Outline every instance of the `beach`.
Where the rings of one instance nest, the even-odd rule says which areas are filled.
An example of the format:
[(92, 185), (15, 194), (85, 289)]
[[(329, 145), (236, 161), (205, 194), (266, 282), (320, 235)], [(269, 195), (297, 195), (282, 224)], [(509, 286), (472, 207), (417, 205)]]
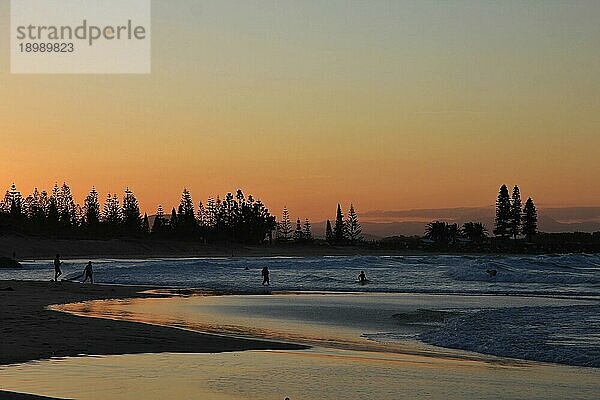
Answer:
[[(411, 339), (400, 344), (360, 336), (360, 332), (369, 329), (370, 322), (355, 317), (366, 313), (359, 305), (376, 306), (391, 295), (312, 293), (257, 295), (200, 295), (196, 292), (177, 290), (170, 296), (157, 296), (155, 292), (138, 295), (135, 288), (106, 287), (86, 293), (85, 288), (69, 285), (64, 288), (62, 301), (82, 300), (76, 303), (51, 307), (69, 314), (53, 311), (65, 324), (50, 333), (60, 336), (75, 328), (75, 335), (67, 335), (70, 345), (67, 352), (62, 341), (54, 342), (64, 356), (29, 363), (4, 366), (0, 375), (0, 386), (18, 392), (42, 394), (53, 398), (90, 400), (142, 398), (153, 399), (183, 399), (208, 398), (217, 400), (310, 399), (385, 399), (394, 398), (417, 399), (505, 398), (556, 399), (563, 398), (594, 399), (597, 392), (598, 369), (546, 364), (428, 346)], [(399, 295), (391, 296), (404, 305), (405, 314), (417, 319), (416, 307), (438, 304), (455, 305), (465, 302), (506, 307), (532, 301), (544, 304), (544, 299), (481, 297), (466, 300), (461, 297)], [(55, 298), (56, 289), (51, 282), (20, 287), (48, 293)], [(310, 344), (310, 348), (241, 338), (274, 338), (279, 341)], [(404, 334), (408, 337), (425, 326), (406, 324)], [(102, 296), (113, 297), (121, 295), (132, 296), (126, 300), (101, 300)], [(228, 335), (216, 337), (193, 332), (207, 331)], [(47, 356), (32, 352), (30, 358)], [(301, 311), (315, 309), (314, 316)], [(436, 319), (426, 314), (427, 324)], [(358, 307), (357, 316), (347, 312)], [(552, 300), (553, 303), (569, 303), (564, 300)], [(17, 340), (29, 343), (29, 337)], [(77, 339), (91, 336), (93, 340)]]
[[(0, 315), (2, 319), (0, 350), (0, 389), (65, 399), (91, 400), (140, 398), (155, 399), (182, 399), (207, 398), (220, 400), (309, 399), (452, 399), (471, 398), (594, 399), (598, 390), (598, 291), (598, 255), (542, 256), (439, 256), (179, 258), (153, 259), (93, 259), (96, 285), (46, 280), (52, 272), (50, 260), (26, 260), (24, 271), (5, 271), (0, 274)], [(79, 273), (85, 258), (64, 263), (64, 274)], [(273, 285), (260, 286), (260, 269), (268, 265)], [(353, 279), (364, 269), (371, 283), (358, 286)], [(484, 272), (492, 266), (500, 272), (494, 281)], [(5, 279), (12, 275), (22, 281)]]
[(77, 302), (94, 299), (110, 299), (144, 297), (153, 296), (149, 294), (139, 294), (146, 288), (93, 285), (84, 285), (66, 282), (31, 282), (1, 281), (0, 286), (0, 309), (0, 317), (3, 322), (1, 332), (3, 339), (0, 345), (0, 364), (8, 364), (57, 357), (76, 356), (82, 354), (102, 355), (159, 352), (207, 352), (236, 351), (256, 349), (296, 349), (301, 347), (296, 345), (247, 340), (196, 333), (138, 323), (126, 323), (100, 319), (82, 318), (45, 309), (48, 305)]
[(0, 364), (5, 365), (59, 357), (79, 356), (84, 354), (105, 355), (172, 352), (212, 353), (264, 349), (297, 349), (303, 346), (256, 340), (251, 340), (205, 334), (133, 322), (120, 322), (103, 319), (84, 318), (45, 309), (48, 305), (76, 302), (95, 299), (111, 299), (149, 297), (154, 295), (140, 293), (149, 288), (136, 287), (93, 285), (84, 285), (66, 282), (44, 282), (0, 281), (0, 319), (2, 323), (0, 330)]
[(0, 285), (0, 400), (465, 400), (600, 400), (600, 166), (598, 162), (600, 1), (463, 1), (89, 0), (0, 0), (0, 20), (6, 39), (0, 42)]

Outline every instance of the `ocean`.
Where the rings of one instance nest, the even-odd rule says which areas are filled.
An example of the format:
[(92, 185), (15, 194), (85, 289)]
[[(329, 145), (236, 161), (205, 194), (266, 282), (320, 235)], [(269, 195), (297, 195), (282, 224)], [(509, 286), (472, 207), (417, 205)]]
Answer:
[[(193, 288), (230, 291), (259, 292), (263, 290), (260, 271), (265, 265), (270, 269), (271, 291), (316, 291), (402, 293), (559, 295), (577, 297), (600, 297), (600, 255), (578, 254), (560, 255), (505, 256), (497, 255), (473, 256), (434, 255), (411, 256), (296, 257), (240, 258), (195, 258), (132, 260), (119, 260), (101, 259), (93, 260), (95, 282), (115, 284), (152, 285), (182, 288)], [(50, 280), (54, 274), (51, 260), (30, 262), (24, 261), (24, 271), (0, 271), (0, 279)], [(66, 261), (63, 265), (63, 277), (81, 273), (88, 259)], [(366, 285), (356, 284), (357, 276), (363, 269), (369, 281)], [(486, 270), (497, 270), (496, 276), (490, 276)]]
[[(379, 343), (397, 344), (409, 341), (496, 356), (580, 366), (600, 367), (600, 255), (570, 254), (564, 255), (501, 256), (495, 255), (471, 256), (438, 255), (410, 256), (296, 257), (242, 258), (204, 258), (129, 260), (93, 259), (95, 281), (100, 283), (142, 285), (246, 293), (303, 293), (301, 297), (244, 297), (235, 305), (212, 305), (222, 320), (214, 320), (213, 326), (231, 326), (232, 322), (224, 317), (253, 316), (257, 318), (274, 318), (281, 322), (291, 320), (317, 326), (334, 321), (337, 328), (351, 329), (351, 335)], [(24, 271), (0, 271), (0, 279), (51, 279), (53, 264), (49, 261), (24, 262)], [(88, 260), (70, 260), (63, 264), (64, 276), (78, 275)], [(261, 268), (269, 267), (271, 286), (262, 286)], [(206, 300), (193, 305), (199, 316), (211, 307)], [(364, 286), (356, 282), (359, 271), (364, 271), (369, 281)], [(235, 329), (257, 331), (250, 320)], [(269, 333), (284, 340), (290, 332), (278, 336), (271, 327)], [(495, 276), (489, 275), (488, 270), (496, 270)], [(200, 318), (187, 315), (187, 319), (196, 320)], [(300, 334), (299, 341), (308, 339)], [(270, 334), (258, 332), (266, 338)]]

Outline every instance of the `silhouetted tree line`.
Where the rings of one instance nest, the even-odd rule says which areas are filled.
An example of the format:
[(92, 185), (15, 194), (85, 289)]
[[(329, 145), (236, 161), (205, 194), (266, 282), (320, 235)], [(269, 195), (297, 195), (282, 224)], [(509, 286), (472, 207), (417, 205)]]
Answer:
[(540, 231), (530, 240), (507, 241), (501, 238), (493, 237), (488, 237), (481, 243), (475, 243), (464, 237), (452, 244), (448, 243), (424, 241), (422, 236), (393, 236), (364, 244), (369, 248), (383, 250), (440, 251), (461, 253), (503, 253), (536, 254), (563, 253), (595, 253), (600, 252), (600, 231), (592, 233), (582, 232), (546, 233)]
[(312, 243), (314, 240), (311, 224), (307, 217), (302, 224), (300, 218), (297, 218), (295, 228), (292, 225), (287, 207), (284, 207), (282, 213), (282, 217), (276, 228), (276, 238), (279, 243)]
[[(326, 225), (325, 238), (326, 242), (332, 245), (351, 245), (364, 244), (363, 239), (361, 226), (359, 222), (358, 217), (353, 205), (351, 204), (349, 209), (347, 218), (344, 218), (340, 204), (338, 204), (336, 214), (335, 225), (332, 229), (331, 221), (327, 220)], [(278, 243), (313, 243), (315, 239), (312, 233), (312, 228), (308, 217), (302, 222), (300, 218), (296, 219), (295, 228), (290, 217), (287, 207), (284, 207), (281, 218), (276, 227), (276, 239)]]
[(235, 195), (228, 193), (222, 201), (219, 196), (207, 199), (206, 206), (201, 201), (196, 209), (189, 190), (184, 189), (177, 209), (173, 208), (170, 216), (166, 217), (160, 205), (151, 228), (148, 214), (141, 214), (137, 198), (128, 187), (122, 197), (109, 193), (101, 206), (98, 191), (94, 187), (86, 197), (82, 206), (75, 203), (69, 187), (65, 182), (62, 186), (55, 185), (51, 193), (35, 189), (33, 193), (26, 197), (22, 196), (13, 183), (0, 203), (0, 232), (31, 234), (63, 238), (120, 237), (131, 237), (135, 238), (151, 236), (159, 238), (181, 238), (208, 241), (227, 241), (241, 243), (259, 244), (271, 239), (272, 232), (277, 228), (276, 220), (262, 202), (254, 199), (251, 195), (247, 197), (239, 189)]
[[(178, 207), (174, 207), (168, 215), (160, 205), (153, 221), (145, 214), (141, 214), (137, 198), (128, 187), (121, 196), (110, 192), (101, 204), (97, 190), (93, 187), (81, 206), (74, 201), (70, 187), (65, 183), (60, 186), (56, 184), (50, 193), (36, 189), (24, 198), (13, 183), (0, 202), (0, 233), (24, 234), (60, 238), (156, 238), (258, 244), (275, 239), (280, 243), (311, 243), (315, 241), (309, 220), (297, 218), (294, 227), (288, 209), (284, 208), (279, 223), (262, 202), (250, 195), (246, 197), (242, 191), (226, 194), (223, 199), (210, 197), (205, 203), (199, 202), (196, 207), (189, 190), (184, 189)], [(435, 244), (434, 248), (461, 251), (488, 251), (557, 252), (600, 251), (600, 233), (539, 233), (537, 226), (537, 210), (531, 197), (522, 206), (519, 187), (514, 186), (511, 197), (505, 184), (501, 186), (497, 200), (495, 224), (491, 238), (482, 222), (467, 222), (461, 226), (443, 221), (433, 221), (426, 226), (425, 237)], [(352, 203), (345, 218), (339, 203), (334, 220), (326, 220), (325, 240), (331, 245), (358, 245), (375, 248), (412, 249), (426, 250), (432, 246), (421, 237), (395, 237), (369, 242), (363, 241), (362, 228)]]
[(355, 245), (360, 243), (363, 241), (362, 230), (358, 217), (353, 205), (351, 203), (347, 218), (345, 220), (344, 218), (340, 204), (338, 204), (336, 213), (335, 224), (333, 228), (330, 220), (326, 220), (326, 229), (325, 238), (328, 243), (338, 245)]
[(556, 253), (585, 252), (592, 253), (600, 251), (600, 231), (592, 233), (581, 232), (549, 233), (538, 232), (538, 219), (536, 206), (530, 196), (522, 206), (519, 186), (514, 186), (511, 196), (506, 185), (501, 185), (497, 199), (493, 236), (490, 236), (484, 224), (480, 222), (466, 222), (461, 227), (456, 223), (449, 223), (445, 221), (434, 221), (427, 224), (425, 230), (425, 239), (418, 236), (409, 237), (403, 236), (389, 237), (375, 243), (370, 243), (371, 247), (382, 249), (428, 250), (438, 250), (464, 252), (533, 253)]
[[(537, 210), (530, 196), (523, 207), (519, 187), (515, 185), (511, 196), (506, 185), (501, 185), (496, 203), (495, 225), (493, 232), (496, 238), (507, 239), (511, 237), (516, 240), (522, 234), (529, 242), (537, 233)], [(425, 237), (438, 244), (451, 245), (459, 243), (466, 244), (483, 245), (488, 239), (488, 232), (485, 226), (480, 222), (466, 222), (461, 228), (455, 223), (449, 223), (442, 221), (434, 221), (426, 225)]]
[(396, 237), (382, 241), (381, 245), (388, 248), (425, 249), (431, 244), (437, 249), (464, 251), (541, 253), (564, 252), (595, 252), (600, 251), (600, 232), (590, 233), (579, 232), (567, 233), (538, 233), (538, 219), (536, 207), (531, 197), (526, 200), (525, 205), (522, 204), (519, 186), (514, 186), (511, 195), (506, 185), (501, 185), (497, 199), (493, 236), (489, 236), (486, 227), (480, 222), (466, 222), (461, 228), (455, 223), (450, 223), (443, 221), (434, 221), (426, 225), (425, 234), (426, 242), (416, 238)]
[(455, 223), (449, 223), (442, 221), (434, 221), (426, 225), (425, 237), (430, 240), (439, 244), (455, 244), (459, 242), (478, 244), (483, 244), (488, 236), (487, 228), (480, 222), (466, 222), (461, 228)]
[(522, 205), (519, 187), (515, 185), (512, 192), (512, 198), (506, 185), (502, 185), (496, 202), (496, 208), (495, 227), (493, 232), (497, 237), (506, 238), (512, 237), (516, 239), (522, 234), (530, 241), (537, 233), (538, 227), (537, 210), (531, 197), (528, 198), (524, 207)]

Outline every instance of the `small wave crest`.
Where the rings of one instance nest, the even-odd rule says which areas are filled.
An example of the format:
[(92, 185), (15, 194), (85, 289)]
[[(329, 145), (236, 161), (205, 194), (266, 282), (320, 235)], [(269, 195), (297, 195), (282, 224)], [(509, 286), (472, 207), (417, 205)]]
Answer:
[(461, 314), (455, 311), (429, 310), (430, 309), (419, 309), (411, 312), (397, 313), (393, 315), (394, 320), (403, 324), (420, 324), (443, 323), (454, 317), (455, 317)]
[[(567, 284), (565, 285), (580, 284), (600, 284), (600, 276), (583, 269), (579, 270), (572, 267), (561, 267), (562, 271), (552, 267), (551, 265), (546, 264), (546, 268), (538, 267), (534, 269), (530, 268), (520, 268), (517, 266), (510, 267), (502, 263), (492, 262), (484, 262), (479, 264), (459, 267), (452, 267), (447, 270), (447, 276), (457, 281), (461, 281), (516, 283)], [(489, 273), (492, 269), (497, 273), (493, 276)]]
[(331, 283), (336, 283), (343, 282), (342, 280), (331, 277), (325, 276), (321, 276), (313, 274), (306, 274), (299, 277), (298, 280), (302, 282), (310, 282)]

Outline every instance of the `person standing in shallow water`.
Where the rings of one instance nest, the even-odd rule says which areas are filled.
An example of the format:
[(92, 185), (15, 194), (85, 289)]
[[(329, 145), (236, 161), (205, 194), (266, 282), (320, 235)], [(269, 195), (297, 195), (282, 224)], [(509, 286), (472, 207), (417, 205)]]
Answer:
[(261, 273), (262, 273), (263, 281), (262, 285), (270, 285), (269, 276), (269, 270), (267, 266), (263, 267)]
[(89, 277), (90, 280), (90, 283), (93, 284), (93, 274), (92, 263), (93, 262), (89, 261), (84, 270), (84, 278), (83, 283), (86, 283)]
[(55, 283), (57, 281), (59, 276), (62, 275), (61, 266), (62, 262), (60, 261), (59, 254), (56, 254), (56, 256), (54, 260), (55, 278), (54, 279)]
[(358, 280), (360, 284), (364, 284), (368, 281), (367, 280), (365, 273), (362, 270), (358, 276)]

